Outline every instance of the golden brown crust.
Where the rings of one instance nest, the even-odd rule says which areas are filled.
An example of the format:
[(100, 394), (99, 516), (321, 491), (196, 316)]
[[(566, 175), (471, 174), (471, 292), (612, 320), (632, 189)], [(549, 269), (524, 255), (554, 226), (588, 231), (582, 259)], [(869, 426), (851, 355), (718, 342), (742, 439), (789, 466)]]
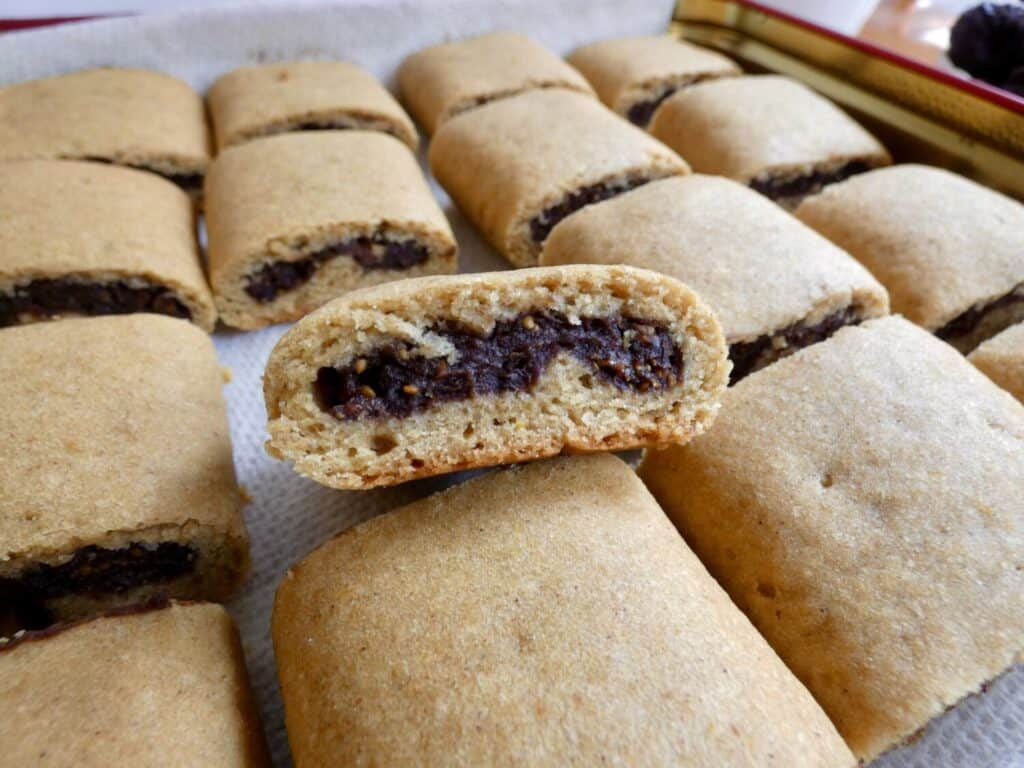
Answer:
[(274, 603), (273, 634), (292, 753), (299, 768), (328, 764), (379, 765), (609, 765), (853, 766), (854, 760), (826, 717), (705, 571), (625, 464), (610, 455), (557, 459), (493, 473), (370, 521), (330, 541), (285, 576)]
[[(248, 567), (248, 540), (241, 514), (223, 398), (223, 381), (210, 338), (189, 322), (150, 314), (74, 319), (4, 329), (0, 334), (0, 389), (5, 406), (0, 415), (0, 463), (4, 468), (4, 492), (0, 496), (0, 576), (13, 577), (32, 562), (64, 563), (76, 548), (92, 545), (115, 549), (133, 542), (179, 541), (200, 551), (194, 578), (159, 587), (175, 597), (226, 599), (244, 577)], [(80, 615), (148, 595), (127, 593), (98, 600), (72, 601), (51, 606), (59, 616)]]
[(587, 45), (573, 51), (566, 60), (584, 75), (605, 105), (625, 117), (637, 103), (661, 97), (668, 90), (677, 90), (707, 79), (741, 75), (741, 69), (730, 59), (716, 52), (690, 44), (671, 35), (652, 36), (610, 39)]
[(326, 128), (349, 128), (384, 131), (403, 141), (414, 151), (418, 148), (419, 136), (411, 120), (387, 89), (368, 72), (350, 63), (337, 61), (293, 61), (238, 68), (220, 77), (211, 88), (208, 97), (219, 149), (259, 137), (316, 125)]
[(543, 247), (541, 265), (578, 263), (621, 264), (654, 270), (675, 278), (692, 287), (715, 311), (729, 344), (750, 341), (799, 323), (813, 324), (833, 312), (852, 306), (858, 320), (888, 314), (888, 299), (884, 289), (859, 263), (754, 191), (725, 178), (698, 175), (655, 181), (626, 195), (588, 207), (557, 225)]
[[(729, 374), (724, 341), (714, 316), (692, 291), (670, 278), (626, 267), (571, 266), (407, 280), (358, 291), (336, 300), (300, 321), (277, 342), (263, 379), (270, 437), (267, 448), (273, 456), (294, 462), (297, 471), (321, 483), (340, 488), (370, 488), (467, 468), (530, 460), (563, 452), (605, 451), (684, 442), (710, 425)], [(451, 363), (458, 359), (450, 343), (431, 328), (449, 322), (487, 335), (497, 322), (534, 312), (558, 312), (569, 318), (627, 316), (665, 327), (681, 353), (683, 376), (663, 389), (621, 389), (599, 377), (570, 354), (558, 354), (531, 388), (444, 402), (408, 415), (340, 419), (319, 406), (314, 385), (321, 367), (345, 366), (385, 345), (401, 342), (413, 346), (414, 354)]]
[[(806, 200), (796, 211), (796, 216), (857, 258), (888, 288), (894, 310), (929, 330), (937, 330), (973, 306), (999, 298), (1024, 284), (1024, 205), (958, 175), (933, 167), (907, 164), (873, 171), (837, 184)], [(966, 353), (984, 339), (970, 338), (955, 345)]]
[(195, 765), (252, 768), (270, 765), (252, 699), (236, 629), (223, 607), (207, 604), (174, 604), (159, 610), (99, 618), (52, 635), (0, 650), (0, 694), (7, 705), (0, 729), (4, 765), (62, 766), (73, 765), (87, 768), (112, 765), (163, 766), (173, 763)]
[(841, 330), (835, 336), (743, 380), (727, 392), (720, 417), (707, 434), (682, 448), (648, 454), (639, 472), (704, 563), (823, 706), (854, 751), (865, 762), (915, 734), (928, 721), (1014, 664), (1024, 648), (1024, 572), (1019, 563), (1024, 541), (1019, 489), (1024, 486), (1024, 408), (973, 368), (955, 350), (902, 318), (892, 317)]
[(407, 57), (399, 69), (398, 78), (403, 100), (428, 135), (432, 135), (444, 122), (458, 114), (491, 101), (538, 88), (557, 88), (570, 89), (592, 96), (593, 92), (586, 80), (571, 66), (533, 39), (516, 32), (497, 32), (429, 47)]
[(102, 68), (81, 71), (7, 86), (0, 89), (0, 160), (31, 159), (100, 159), (123, 165), (135, 165), (164, 174), (203, 174), (210, 158), (212, 146), (202, 100), (187, 84), (168, 75), (143, 69)]
[[(457, 248), (449, 224), (429, 188), (412, 153), (394, 137), (378, 132), (352, 130), (293, 133), (259, 139), (223, 151), (210, 168), (205, 189), (211, 281), (222, 320), (233, 327), (253, 329), (277, 322), (295, 320), (329, 300), (351, 290), (375, 284), (424, 275), (453, 272), (457, 266)], [(428, 248), (428, 260), (407, 269), (365, 269), (350, 256), (340, 256), (322, 264), (308, 282), (279, 294), (272, 302), (259, 302), (245, 291), (247, 274), (272, 261), (296, 261), (340, 241), (373, 233), (382, 227), (402, 238), (414, 239)]]
[(686, 163), (671, 150), (586, 96), (570, 91), (554, 89), (526, 93), (480, 107), (445, 124), (431, 143), (429, 157), (433, 174), (465, 214), (480, 228), (491, 244), (517, 266), (535, 266), (542, 246), (531, 235), (530, 220), (582, 188), (605, 182), (645, 181), (689, 172)]
[(711, 80), (683, 90), (666, 100), (656, 112), (650, 128), (653, 135), (688, 158), (695, 172), (727, 176), (747, 184), (756, 179), (833, 170), (852, 160), (861, 160), (872, 166), (887, 165), (892, 161), (883, 146), (869, 133), (834, 104), (794, 79), (774, 75), (756, 75)]
[(38, 160), (7, 163), (0, 192), (0, 291), (36, 279), (80, 278), (84, 280), (143, 280), (170, 288), (189, 309), (194, 322), (208, 332), (213, 330), (217, 315), (202, 267), (193, 208), (187, 194), (169, 182), (150, 173), (95, 163)]

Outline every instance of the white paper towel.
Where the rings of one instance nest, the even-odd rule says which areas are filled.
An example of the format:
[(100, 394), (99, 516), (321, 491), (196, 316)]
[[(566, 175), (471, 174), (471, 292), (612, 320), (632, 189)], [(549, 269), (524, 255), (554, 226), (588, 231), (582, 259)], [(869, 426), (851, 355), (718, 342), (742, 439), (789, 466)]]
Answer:
[[(205, 90), (218, 75), (243, 64), (297, 58), (342, 58), (359, 63), (390, 84), (400, 61), (407, 54), (429, 44), (498, 29), (526, 31), (560, 53), (599, 38), (664, 31), (671, 14), (673, 0), (515, 0), (344, 0), (334, 3), (250, 4), (243, 8), (117, 19), (0, 36), (0, 84), (92, 66), (107, 65), (138, 66), (169, 72)], [(300, 478), (287, 465), (270, 459), (263, 451), (265, 419), (260, 380), (266, 359), (284, 326), (248, 333), (219, 332), (214, 337), (220, 361), (234, 372), (225, 390), (239, 480), (253, 498), (245, 513), (252, 537), (253, 576), (229, 607), (240, 627), (252, 679), (276, 765), (290, 764), (269, 634), (269, 623), (274, 591), (285, 570), (339, 530), (451, 484), (453, 478), (438, 478), (365, 493), (332, 491)], [(1016, 669), (984, 695), (965, 702), (936, 723), (916, 745), (893, 753), (877, 763), (886, 768), (993, 768), (1024, 767), (1024, 670)], [(503, 269), (507, 266), (453, 207), (442, 191), (433, 185), (455, 229), (463, 271)]]

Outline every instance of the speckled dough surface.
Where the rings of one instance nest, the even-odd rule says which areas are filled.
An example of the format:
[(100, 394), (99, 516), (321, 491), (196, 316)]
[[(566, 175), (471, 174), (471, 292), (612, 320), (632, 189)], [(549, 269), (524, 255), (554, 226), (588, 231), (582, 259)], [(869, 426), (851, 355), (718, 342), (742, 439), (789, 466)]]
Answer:
[[(1020, 287), (1024, 293), (1024, 205), (960, 176), (937, 168), (918, 165), (900, 165), (851, 178), (802, 203), (795, 215), (858, 258), (889, 289), (893, 310), (933, 332), (974, 306), (983, 305)], [(1024, 318), (1024, 297), (995, 326), (983, 322), (973, 332), (950, 342), (967, 352), (990, 335)]]
[(618, 198), (592, 205), (556, 226), (542, 251), (541, 265), (579, 263), (622, 264), (649, 269), (672, 276), (693, 288), (710, 306), (721, 322), (727, 343), (751, 341), (797, 323), (813, 324), (834, 311), (853, 306), (860, 319), (886, 314), (889, 306), (885, 290), (859, 263), (757, 193), (729, 179), (701, 175), (658, 180)]
[(377, 130), (392, 134), (416, 151), (419, 139), (415, 126), (395, 99), (370, 73), (353, 64), (337, 61), (294, 61), (238, 68), (219, 78), (210, 89), (208, 100), (219, 149), (262, 136), (313, 127)]
[[(353, 289), (398, 279), (456, 271), (456, 244), (449, 225), (408, 148), (391, 136), (377, 132), (350, 130), (294, 133), (255, 140), (222, 152), (211, 167), (205, 190), (211, 280), (222, 320), (235, 327), (249, 329), (298, 318), (327, 301)], [(279, 294), (274, 300), (261, 303), (245, 292), (247, 277), (264, 264), (300, 261), (334, 244), (382, 230), (397, 238), (414, 240), (427, 248), (427, 259), (406, 269), (367, 269), (345, 254), (322, 264), (307, 282)]]
[(732, 60), (714, 51), (690, 44), (669, 35), (610, 39), (590, 44), (577, 49), (567, 57), (567, 61), (584, 75), (606, 105), (623, 116), (628, 116), (631, 109), (640, 103), (660, 99), (673, 92), (702, 80), (740, 75), (742, 71)]
[(562, 458), (497, 472), (370, 521), (333, 539), (287, 574), (277, 593), (273, 632), (292, 751), (298, 768), (328, 765), (580, 765), (853, 766), (854, 760), (826, 717), (691, 553), (630, 469), (614, 456)]
[(5, 164), (0, 197), (0, 295), (9, 294), (14, 287), (39, 279), (70, 279), (90, 282), (142, 280), (170, 288), (189, 311), (193, 321), (205, 330), (212, 331), (217, 320), (212, 297), (201, 266), (192, 205), (186, 193), (167, 181), (146, 172), (94, 163), (59, 161), (25, 161)]
[(593, 91), (583, 76), (555, 54), (531, 38), (516, 32), (497, 32), (425, 48), (407, 57), (399, 68), (398, 77), (402, 99), (427, 134), (433, 134), (444, 122), (458, 114), (488, 102), (530, 90), (555, 87), (574, 90), (592, 96)]
[[(248, 566), (248, 541), (242, 519), (222, 394), (223, 376), (209, 338), (191, 323), (148, 313), (114, 317), (75, 319), (0, 330), (0, 397), (6, 405), (0, 413), (0, 464), (4, 469), (4, 489), (0, 497), (0, 578), (16, 578), (35, 563), (58, 564), (67, 562), (75, 549), (91, 545), (115, 550), (133, 543), (179, 542), (199, 551), (194, 570), (175, 581), (153, 587), (174, 597), (226, 599), (244, 576)], [(46, 604), (57, 617), (80, 614), (148, 595), (142, 591), (64, 597)]]
[(867, 760), (913, 735), (931, 719), (1014, 664), (1024, 648), (1023, 569), (1024, 533), (1020, 491), (1024, 484), (1024, 408), (965, 361), (955, 350), (902, 318), (893, 316), (839, 331), (832, 339), (800, 352), (744, 380), (727, 392), (719, 419), (707, 434), (683, 448), (649, 454), (639, 472), (706, 566), (819, 701), (859, 758)]
[(466, 215), (481, 229), (491, 244), (517, 266), (535, 266), (542, 246), (532, 236), (530, 222), (551, 207), (561, 204), (573, 192), (601, 183), (635, 183), (688, 172), (688, 166), (679, 156), (589, 97), (570, 91), (554, 89), (526, 93), (480, 107), (447, 123), (434, 137), (429, 154), (432, 173)]
[(202, 98), (183, 82), (166, 74), (140, 69), (102, 68), (81, 71), (0, 88), (0, 160), (29, 159), (100, 159), (119, 164), (140, 166), (166, 175), (201, 176), (210, 158), (211, 144)]
[(665, 101), (655, 115), (650, 128), (652, 134), (688, 159), (696, 172), (727, 176), (745, 183), (761, 179), (783, 179), (834, 170), (851, 161), (860, 160), (871, 166), (888, 165), (890, 156), (874, 137), (831, 102), (795, 80), (773, 74), (715, 79), (686, 88)]
[(1024, 402), (1024, 323), (1020, 323), (1009, 328), (983, 343), (968, 356), (969, 360), (978, 368), (1001, 387), (1016, 397), (1019, 401)]
[(257, 768), (269, 765), (260, 726), (255, 714), (236, 629), (224, 608), (210, 604), (172, 604), (164, 608), (100, 618), (40, 637), (28, 636), (8, 647), (0, 646), (0, 693), (5, 703), (5, 715), (0, 720), (0, 766), (6, 768), (74, 766), (85, 768), (126, 765), (142, 768), (173, 765), (209, 766), (213, 768)]
[[(281, 338), (271, 355), (263, 380), (270, 437), (267, 448), (272, 455), (293, 462), (298, 472), (326, 485), (342, 488), (374, 487), (462, 469), (529, 460), (564, 452), (589, 452), (681, 443), (704, 430), (713, 420), (728, 374), (724, 340), (715, 317), (691, 290), (671, 278), (626, 267), (570, 266), (403, 281), (355, 293), (335, 301), (303, 319)], [(486, 339), (499, 322), (517, 321), (530, 314), (560, 315), (578, 324), (584, 318), (630, 317), (662, 329), (678, 354), (682, 374), (649, 389), (620, 388), (569, 352), (557, 352), (532, 385), (442, 401), (408, 414), (341, 419), (321, 407), (315, 385), (321, 367), (349, 367), (389, 345), (406, 344), (410, 355), (455, 367), (461, 353), (437, 329), (446, 325), (464, 329)]]

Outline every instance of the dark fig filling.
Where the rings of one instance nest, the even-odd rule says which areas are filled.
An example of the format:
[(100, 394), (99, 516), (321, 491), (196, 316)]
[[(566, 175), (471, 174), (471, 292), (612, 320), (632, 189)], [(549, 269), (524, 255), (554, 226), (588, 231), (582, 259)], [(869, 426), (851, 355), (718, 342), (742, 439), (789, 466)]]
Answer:
[(646, 127), (650, 121), (658, 107), (668, 98), (673, 95), (678, 91), (680, 86), (667, 86), (656, 95), (648, 99), (634, 103), (627, 111), (627, 117), (629, 121), (638, 126), (642, 127)]
[[(0, 627), (0, 653), (30, 642), (47, 639), (60, 634), (67, 630), (100, 618), (124, 617), (137, 615), (165, 609), (171, 605), (171, 601), (164, 595), (157, 595), (142, 602), (116, 607), (88, 617), (67, 621), (56, 621), (52, 616), (40, 614), (38, 621), (34, 624), (11, 625)], [(190, 602), (178, 600), (178, 604)]]
[(428, 330), (450, 342), (456, 351), (454, 363), (443, 357), (428, 358), (417, 354), (412, 346), (404, 342), (389, 343), (343, 367), (320, 367), (314, 389), (321, 409), (342, 420), (388, 417), (404, 417), (430, 408), (433, 404), (470, 399), (476, 396), (532, 390), (555, 357), (566, 352), (589, 367), (597, 378), (625, 391), (665, 390), (683, 379), (683, 356), (666, 327), (652, 322), (625, 316), (583, 317), (577, 324), (556, 312), (542, 312), (497, 322), (486, 336), (453, 324), (436, 325)]
[[(799, 323), (794, 324), (778, 332), (763, 336), (748, 342), (741, 342), (730, 345), (729, 357), (733, 364), (733, 368), (730, 378), (730, 384), (734, 384), (750, 374), (800, 349), (827, 339), (843, 326), (860, 324), (861, 319), (852, 307), (847, 307), (828, 315), (819, 322), (810, 326)], [(778, 343), (773, 340), (778, 340), (785, 343)]]
[(749, 182), (749, 187), (773, 200), (797, 198), (817, 193), (827, 185), (839, 182), (855, 175), (869, 171), (874, 167), (864, 160), (852, 160), (838, 167), (825, 171), (818, 171), (795, 177), (771, 177), (755, 179)]
[(132, 285), (124, 281), (91, 282), (61, 278), (41, 278), (22, 285), (16, 285), (11, 293), (0, 293), (0, 327), (15, 325), (23, 315), (40, 318), (64, 314), (75, 314), (89, 316), (150, 312), (191, 320), (191, 312), (172, 290), (160, 285), (146, 284)]
[(266, 303), (273, 301), (280, 293), (292, 290), (308, 282), (323, 264), (342, 256), (350, 256), (365, 270), (387, 269), (392, 270), (405, 270), (426, 261), (429, 256), (429, 248), (414, 239), (391, 239), (379, 231), (370, 236), (360, 236), (330, 245), (316, 252), (295, 261), (280, 260), (266, 263), (245, 276), (245, 292), (256, 301)]
[[(1024, 285), (1020, 285), (1009, 293), (986, 304), (973, 306), (934, 332), (941, 339), (955, 344), (956, 340), (970, 335), (993, 314), (1018, 304), (1024, 304)], [(1016, 322), (1016, 315), (1007, 313), (1005, 321), (994, 324), (987, 336), (993, 336)]]
[(571, 214), (588, 205), (606, 200), (640, 187), (653, 179), (637, 177), (613, 181), (602, 182), (580, 188), (568, 194), (558, 203), (547, 208), (530, 220), (529, 224), (532, 240), (538, 244), (543, 243), (555, 226)]
[(107, 164), (114, 164), (159, 175), (178, 186), (188, 193), (196, 193), (202, 190), (204, 178), (203, 174), (196, 172), (170, 173), (148, 166), (140, 164), (118, 163), (108, 158), (93, 156), (86, 156), (79, 159), (86, 161)]
[(15, 578), (0, 579), (0, 616), (16, 616), (20, 627), (31, 629), (49, 625), (51, 617), (45, 606), (46, 601), (73, 595), (97, 596), (123, 593), (137, 587), (167, 583), (194, 571), (199, 554), (193, 547), (176, 542), (161, 542), (154, 544), (133, 543), (121, 549), (106, 549), (93, 544), (76, 550), (68, 561), (57, 565), (39, 563), (28, 566)]

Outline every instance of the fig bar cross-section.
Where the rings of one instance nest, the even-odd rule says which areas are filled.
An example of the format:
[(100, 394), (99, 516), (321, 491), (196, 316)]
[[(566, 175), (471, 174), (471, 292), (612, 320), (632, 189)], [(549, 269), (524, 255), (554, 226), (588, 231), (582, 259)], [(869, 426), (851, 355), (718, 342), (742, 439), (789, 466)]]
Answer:
[(435, 176), (461, 209), (487, 237), (491, 244), (516, 266), (535, 266), (544, 241), (559, 222), (583, 207), (627, 192), (657, 178), (688, 173), (688, 166), (678, 155), (588, 96), (571, 91), (556, 89), (532, 91), (488, 104), (449, 121), (436, 134), (430, 148), (430, 163)]
[(202, 269), (193, 208), (187, 195), (168, 181), (140, 171), (88, 162), (35, 160), (6, 163), (0, 193), (0, 327), (63, 317), (121, 314), (148, 312), (191, 320), (205, 330), (212, 331), (217, 320), (213, 300)]
[(0, 413), (0, 461), (4, 478), (0, 504), (0, 623), (0, 635), (9, 629), (32, 628), (158, 597), (225, 600), (243, 579), (248, 567), (248, 547), (222, 395), (223, 377), (209, 337), (186, 321), (149, 314), (73, 319), (0, 330), (0, 393), (6, 406)]
[(218, 308), (225, 323), (245, 330), (295, 319), (347, 291), (403, 278), (456, 271), (457, 247), (446, 218), (434, 198), (411, 151), (394, 137), (380, 132), (351, 130), (290, 133), (250, 141), (222, 152), (211, 167), (205, 194), (211, 277)]
[(283, 337), (271, 355), (264, 380), (272, 456), (292, 461), (299, 472), (332, 487), (362, 489), (468, 468), (529, 460), (568, 451), (616, 450), (681, 443), (704, 430), (712, 420), (729, 373), (724, 342), (717, 320), (694, 293), (673, 278), (629, 267), (569, 266), (405, 281), (349, 294), (303, 319)]

